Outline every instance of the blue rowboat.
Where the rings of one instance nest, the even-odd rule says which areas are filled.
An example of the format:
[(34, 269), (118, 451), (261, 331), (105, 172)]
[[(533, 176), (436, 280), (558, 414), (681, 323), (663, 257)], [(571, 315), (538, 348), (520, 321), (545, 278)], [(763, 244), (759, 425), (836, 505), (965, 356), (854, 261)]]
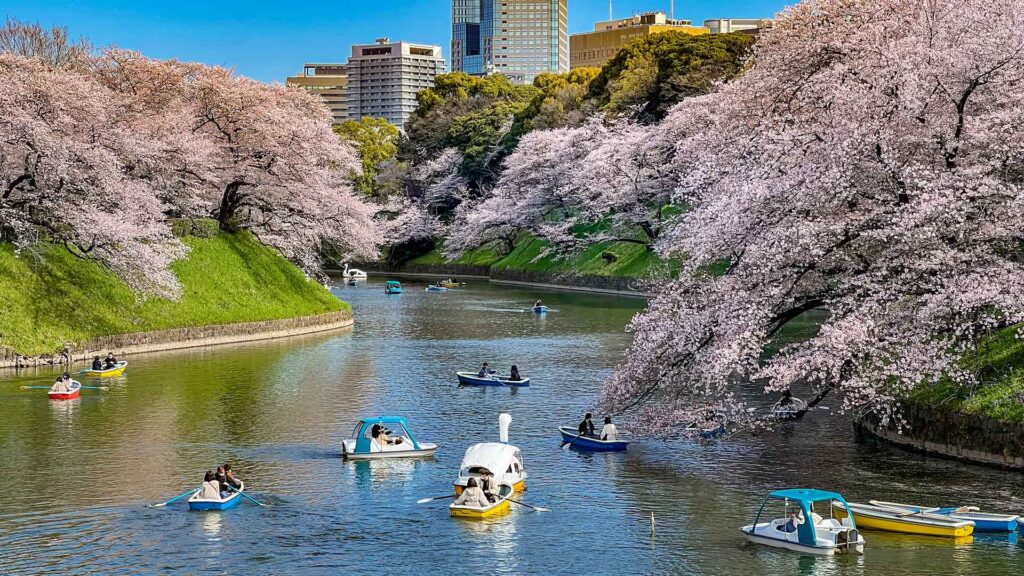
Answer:
[(205, 499), (199, 498), (200, 490), (197, 490), (188, 500), (189, 509), (202, 511), (219, 510), (226, 510), (237, 506), (241, 500), (244, 487), (244, 482), (240, 488), (230, 493), (227, 497), (218, 499)]
[(979, 512), (976, 507), (968, 506), (958, 508), (948, 507), (939, 508), (935, 507), (926, 507), (873, 500), (869, 502), (874, 505), (919, 514), (935, 514), (945, 516), (957, 520), (974, 522), (974, 532), (1014, 532), (1020, 524), (1020, 517), (1016, 515), (988, 513)]
[(539, 314), (544, 314), (548, 312), (549, 308), (546, 306), (536, 306), (532, 308), (532, 312)]
[(456, 374), (460, 385), (473, 386), (498, 386), (525, 387), (530, 385), (530, 378), (525, 378), (518, 380), (511, 380), (506, 378), (502, 378), (492, 374), (484, 377), (480, 377), (477, 372), (457, 372)]
[(441, 286), (432, 285), (428, 285), (428, 286), (425, 290), (429, 292), (445, 292), (449, 291), (449, 289)]
[(571, 448), (578, 449), (583, 451), (602, 452), (626, 452), (629, 442), (623, 440), (607, 441), (596, 438), (580, 435), (577, 429), (570, 426), (561, 426), (559, 429), (563, 443), (571, 443)]

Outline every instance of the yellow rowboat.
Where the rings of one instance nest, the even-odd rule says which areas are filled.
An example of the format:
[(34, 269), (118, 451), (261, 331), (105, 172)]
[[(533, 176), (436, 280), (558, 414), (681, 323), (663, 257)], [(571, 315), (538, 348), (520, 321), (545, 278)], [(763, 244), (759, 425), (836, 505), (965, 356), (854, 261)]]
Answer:
[(509, 500), (510, 496), (515, 493), (511, 485), (503, 484), (499, 486), (496, 500), (490, 506), (483, 508), (465, 505), (458, 505), (454, 503), (449, 506), (450, 516), (453, 517), (469, 519), (481, 519), (488, 518), (504, 514), (509, 512), (511, 507)]
[(466, 284), (448, 280), (444, 280), (439, 283), (440, 286), (447, 288), (458, 288)]
[[(858, 528), (878, 530), (909, 534), (961, 538), (971, 535), (974, 530), (974, 522), (953, 519), (949, 517), (924, 512), (918, 513), (872, 505), (853, 503), (848, 503), (849, 509), (853, 514)], [(834, 505), (835, 518), (842, 520), (849, 514), (842, 504), (836, 501)]]
[(127, 361), (119, 361), (112, 367), (108, 369), (95, 370), (91, 369), (84, 369), (79, 372), (80, 376), (91, 377), (111, 377), (123, 375), (128, 363)]

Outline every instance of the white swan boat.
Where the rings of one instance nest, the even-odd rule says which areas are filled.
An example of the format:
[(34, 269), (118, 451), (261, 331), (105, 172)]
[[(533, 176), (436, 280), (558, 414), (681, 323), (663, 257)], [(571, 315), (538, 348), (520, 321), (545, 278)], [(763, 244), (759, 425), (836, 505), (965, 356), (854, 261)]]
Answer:
[(346, 263), (342, 272), (342, 276), (347, 279), (367, 279), (367, 273), (362, 270), (354, 268), (350, 268), (348, 263)]

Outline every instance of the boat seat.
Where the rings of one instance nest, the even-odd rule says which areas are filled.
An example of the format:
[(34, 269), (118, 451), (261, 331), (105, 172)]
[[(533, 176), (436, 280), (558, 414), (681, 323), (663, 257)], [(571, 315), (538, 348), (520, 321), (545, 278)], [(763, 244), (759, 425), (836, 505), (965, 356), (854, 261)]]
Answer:
[(849, 516), (842, 518), (841, 525), (844, 527), (851, 528), (855, 527), (852, 520)]

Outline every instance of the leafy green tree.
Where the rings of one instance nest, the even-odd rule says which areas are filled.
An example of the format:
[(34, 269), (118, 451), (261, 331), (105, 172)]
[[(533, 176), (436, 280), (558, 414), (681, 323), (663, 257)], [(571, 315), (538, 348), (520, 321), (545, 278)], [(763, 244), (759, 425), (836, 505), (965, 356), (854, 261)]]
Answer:
[(356, 186), (365, 195), (376, 197), (386, 197), (389, 193), (377, 185), (377, 175), (381, 164), (394, 159), (397, 152), (400, 130), (382, 118), (363, 117), (359, 121), (349, 120), (333, 129), (342, 138), (352, 143), (360, 156), (362, 173), (355, 177)]
[(589, 84), (589, 99), (611, 115), (631, 115), (644, 122), (652, 122), (664, 118), (671, 107), (685, 98), (710, 93), (720, 82), (733, 79), (745, 69), (755, 39), (752, 35), (740, 33), (695, 36), (682, 32), (671, 31), (639, 38), (625, 46), (603, 68), (600, 74)]

